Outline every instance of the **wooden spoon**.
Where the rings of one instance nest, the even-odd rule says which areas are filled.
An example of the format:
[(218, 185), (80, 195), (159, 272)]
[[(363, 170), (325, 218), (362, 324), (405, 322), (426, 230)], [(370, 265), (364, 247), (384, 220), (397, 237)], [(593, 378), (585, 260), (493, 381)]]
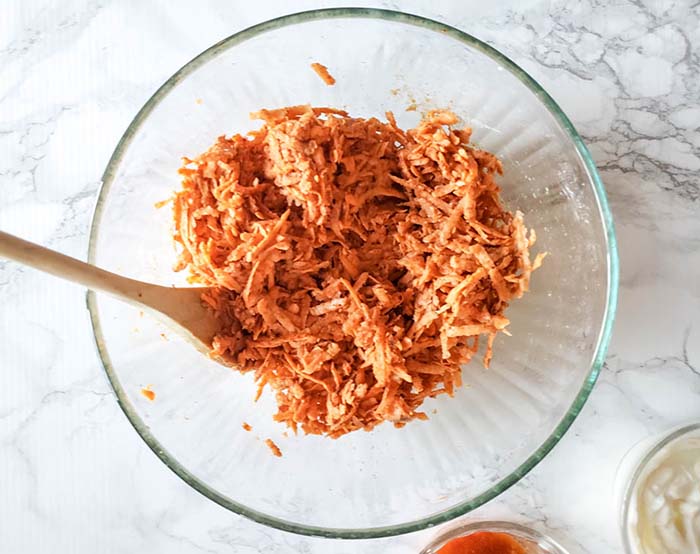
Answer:
[(90, 289), (107, 293), (119, 299), (149, 311), (193, 343), (196, 348), (208, 355), (217, 326), (214, 316), (201, 301), (201, 295), (207, 288), (180, 288), (159, 286), (124, 277), (104, 270), (76, 259), (0, 231), (0, 257), (4, 257), (54, 275), (83, 285)]

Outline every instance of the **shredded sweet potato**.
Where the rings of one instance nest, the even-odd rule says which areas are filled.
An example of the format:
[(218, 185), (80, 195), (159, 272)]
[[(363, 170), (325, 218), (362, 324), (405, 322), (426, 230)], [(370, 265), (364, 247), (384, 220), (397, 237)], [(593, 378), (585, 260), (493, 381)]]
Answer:
[(282, 452), (273, 440), (268, 438), (264, 441), (265, 443), (273, 454), (277, 457), (282, 457)]
[(504, 210), (494, 177), (503, 171), (498, 158), (469, 144), (471, 130), (453, 128), (458, 119), (449, 111), (430, 112), (415, 130), (401, 131), (390, 112), (386, 120), (352, 118), (338, 109), (296, 106), (252, 114), (265, 124), (247, 136), (220, 137), (206, 153), (184, 162), (181, 189), (174, 197), (175, 239), (183, 248), (177, 269), (189, 269), (192, 280), (210, 286), (203, 298), (217, 316), (221, 328), (213, 341), (212, 354), (245, 372), (253, 370), (261, 392), (266, 385), (274, 390), (279, 409), (274, 418), (297, 430), (334, 437), (389, 421), (400, 427), (413, 418), (428, 418), (418, 409), (426, 398), (453, 391), (462, 384), (461, 367), (476, 354), (481, 337), (486, 337), (485, 366), (490, 362), (494, 338), (509, 325), (504, 311), (510, 301), (527, 291), (531, 272), (541, 264), (542, 254), (530, 261), (529, 248), (535, 243), (535, 233), (526, 231), (521, 214)]
[(330, 74), (326, 66), (317, 62), (311, 64), (311, 67), (318, 76), (323, 80), (325, 84), (330, 86), (335, 85), (336, 81), (334, 77)]

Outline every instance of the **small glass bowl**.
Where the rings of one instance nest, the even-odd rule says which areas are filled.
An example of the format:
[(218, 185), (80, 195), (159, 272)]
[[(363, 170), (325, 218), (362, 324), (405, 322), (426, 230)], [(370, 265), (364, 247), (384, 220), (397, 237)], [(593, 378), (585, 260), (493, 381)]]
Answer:
[(655, 462), (662, 451), (676, 442), (692, 436), (700, 436), (700, 422), (685, 425), (670, 432), (667, 431), (653, 436), (639, 442), (625, 455), (618, 469), (616, 481), (618, 491), (620, 510), (620, 517), (619, 521), (624, 549), (627, 554), (639, 554), (630, 530), (630, 519), (633, 515), (632, 510), (637, 497), (636, 490), (640, 480), (647, 475), (647, 470), (651, 464)]
[(435, 540), (422, 550), (420, 554), (436, 554), (445, 544), (454, 539), (470, 535), (479, 532), (491, 532), (508, 534), (520, 541), (525, 548), (528, 554), (569, 554), (557, 541), (535, 530), (516, 523), (501, 521), (480, 521), (469, 523), (453, 528), (438, 536)]

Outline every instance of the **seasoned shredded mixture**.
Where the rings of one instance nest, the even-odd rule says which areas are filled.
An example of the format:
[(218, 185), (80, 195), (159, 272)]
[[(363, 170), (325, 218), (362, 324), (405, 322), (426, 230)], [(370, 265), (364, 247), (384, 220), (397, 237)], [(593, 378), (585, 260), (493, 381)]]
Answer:
[(335, 85), (336, 81), (334, 77), (330, 73), (325, 65), (316, 62), (311, 64), (311, 67), (318, 76), (323, 80), (325, 84), (330, 86)]
[(298, 106), (252, 114), (265, 122), (261, 129), (246, 136), (221, 137), (205, 154), (184, 161), (182, 187), (174, 198), (175, 240), (183, 247), (178, 269), (188, 268), (194, 281), (211, 287), (203, 297), (215, 313), (221, 327), (212, 344), (212, 354), (245, 372), (254, 371), (260, 392), (267, 385), (275, 392), (278, 408), (275, 418), (296, 430), (335, 437), (360, 429), (368, 430), (387, 420), (400, 427), (413, 418), (428, 418), (419, 408), (425, 399), (443, 393), (452, 394), (461, 384), (460, 366), (475, 356), (481, 339), (486, 341), (484, 364), (488, 367), (496, 334), (507, 330), (506, 306), (527, 291), (531, 272), (540, 265), (542, 254), (531, 261), (529, 252), (536, 235), (526, 230), (521, 214), (504, 210), (495, 178), (503, 169), (497, 157), (469, 144), (471, 130), (454, 128), (458, 118), (449, 111), (430, 112), (417, 128), (405, 131), (398, 128), (391, 112), (386, 120), (353, 118), (341, 110)]
[(264, 441), (265, 443), (273, 454), (277, 457), (282, 457), (282, 452), (275, 442), (270, 439), (269, 438)]

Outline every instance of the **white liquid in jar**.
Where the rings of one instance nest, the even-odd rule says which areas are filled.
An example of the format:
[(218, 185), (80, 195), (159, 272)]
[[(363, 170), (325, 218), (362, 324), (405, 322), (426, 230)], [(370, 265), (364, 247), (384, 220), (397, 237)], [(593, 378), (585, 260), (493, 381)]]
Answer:
[(628, 526), (630, 537), (637, 548), (639, 554), (700, 554), (700, 435), (679, 438), (659, 451), (650, 461), (638, 479), (633, 495)]

